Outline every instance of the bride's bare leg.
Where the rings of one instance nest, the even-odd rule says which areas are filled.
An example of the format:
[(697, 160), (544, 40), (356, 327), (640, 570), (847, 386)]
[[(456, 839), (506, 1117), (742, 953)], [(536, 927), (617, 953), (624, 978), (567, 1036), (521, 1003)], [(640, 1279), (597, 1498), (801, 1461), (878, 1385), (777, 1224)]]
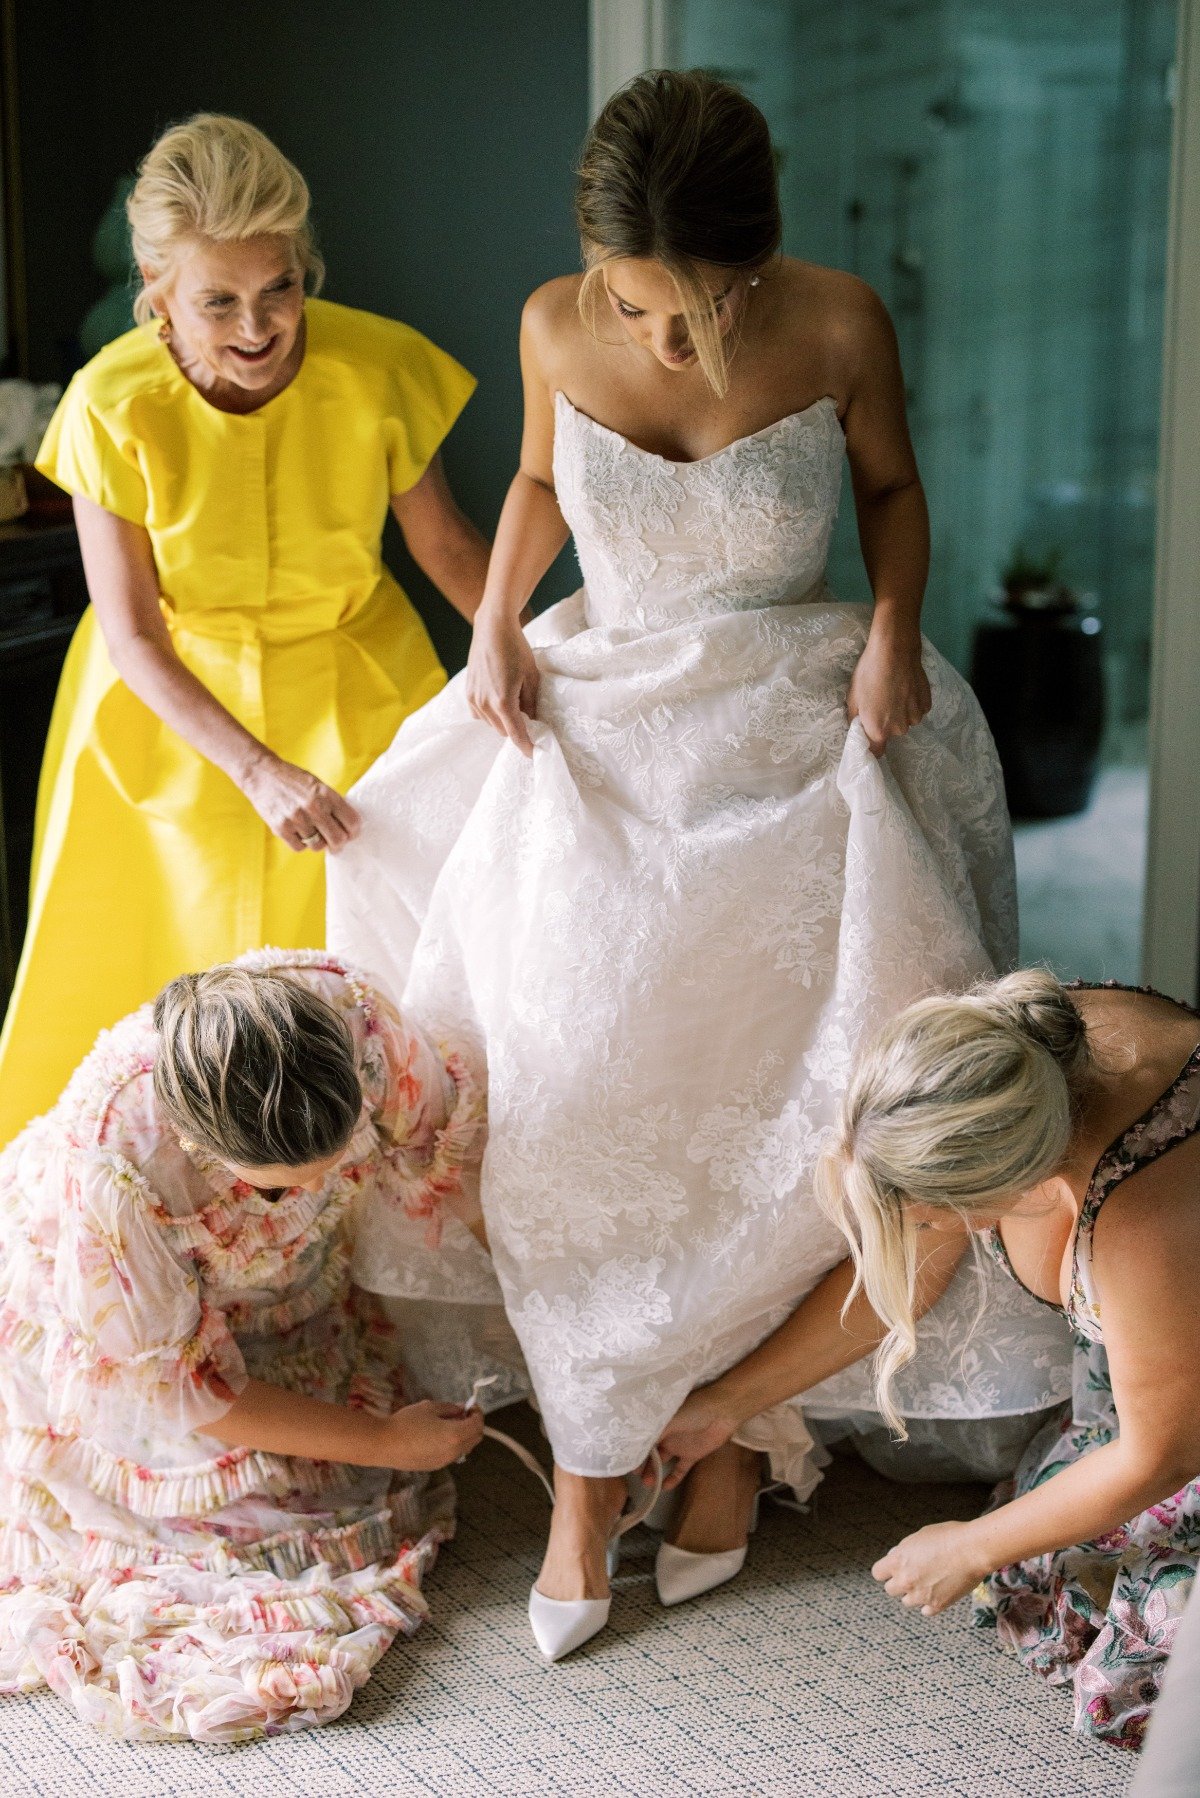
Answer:
[(606, 1556), (609, 1533), (625, 1504), (627, 1487), (624, 1478), (589, 1478), (565, 1472), (556, 1466), (554, 1471), (555, 1499), (548, 1545), (536, 1588), (545, 1597), (560, 1600), (597, 1599), (607, 1597), (609, 1590)]
[(672, 1544), (693, 1553), (719, 1553), (744, 1546), (747, 1541), (754, 1495), (762, 1481), (764, 1456), (733, 1443), (727, 1443), (698, 1462), (680, 1488), (679, 1498), (667, 1537)]

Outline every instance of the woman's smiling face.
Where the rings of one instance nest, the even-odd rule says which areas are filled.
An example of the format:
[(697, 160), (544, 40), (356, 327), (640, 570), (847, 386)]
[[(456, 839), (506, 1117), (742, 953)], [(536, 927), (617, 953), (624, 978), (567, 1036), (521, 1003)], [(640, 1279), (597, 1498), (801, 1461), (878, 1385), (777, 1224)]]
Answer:
[(283, 384), (293, 371), (304, 308), (303, 270), (293, 242), (281, 236), (261, 236), (232, 242), (198, 239), (181, 251), (167, 275), (156, 283), (156, 308), (170, 320), (171, 346), (182, 368), (199, 388), (209, 388), (224, 381), (255, 395)]

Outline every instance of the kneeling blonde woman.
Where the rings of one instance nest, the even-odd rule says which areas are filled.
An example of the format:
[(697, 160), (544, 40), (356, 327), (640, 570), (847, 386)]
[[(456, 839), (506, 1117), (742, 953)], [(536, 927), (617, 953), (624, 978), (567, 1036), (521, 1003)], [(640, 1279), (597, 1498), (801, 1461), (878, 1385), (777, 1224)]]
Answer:
[(1200, 1311), (1200, 1023), (1192, 1010), (1157, 994), (1109, 986), (1064, 988), (1048, 974), (1026, 971), (957, 998), (927, 999), (904, 1010), (857, 1061), (834, 1143), (821, 1164), (823, 1199), (846, 1233), (852, 1259), (828, 1277), (768, 1342), (724, 1378), (690, 1396), (661, 1441), (682, 1468), (727, 1443), (744, 1419), (876, 1348), (877, 1396), (881, 1412), (903, 1434), (891, 1395), (893, 1377), (913, 1353), (915, 1319), (937, 1299), (971, 1236), (1038, 1300), (1064, 1313), (1076, 1332), (1074, 1399), (1067, 1412), (1034, 1439), (1001, 1503), (972, 1522), (934, 1524), (902, 1540), (873, 1570), (887, 1591), (929, 1616), (975, 1590), (976, 1616), (1031, 1668), (1074, 1690), (1076, 1728), (1122, 1747), (1138, 1748), (1200, 1557)]
[(470, 1451), (482, 1435), (482, 1417), (455, 1404), (413, 1403), (405, 1393), (398, 1333), (357, 1281), (356, 1242), (367, 1224), (373, 1260), (419, 1261), (444, 1226), (457, 1254), (487, 1258), (468, 1230), (482, 1109), (461, 1069), (332, 956), (268, 951), (179, 980), (99, 1040), (55, 1106), (0, 1155), (0, 1690), (50, 1686), (86, 1719), (124, 1736), (227, 1740), (321, 1723), (341, 1713), (398, 1631), (412, 1632), (425, 1612), (420, 1581), (453, 1526), (452, 1484), (427, 1477)]

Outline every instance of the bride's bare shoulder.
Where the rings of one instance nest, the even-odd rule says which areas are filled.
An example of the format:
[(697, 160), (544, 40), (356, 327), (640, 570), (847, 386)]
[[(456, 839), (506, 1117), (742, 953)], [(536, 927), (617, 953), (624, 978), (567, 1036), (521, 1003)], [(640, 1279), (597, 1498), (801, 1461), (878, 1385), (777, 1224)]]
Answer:
[(778, 286), (779, 312), (784, 328), (809, 344), (819, 343), (831, 349), (845, 352), (869, 347), (892, 330), (884, 302), (869, 284), (849, 272), (783, 256), (771, 278)]
[(569, 275), (555, 278), (543, 284), (528, 297), (522, 312), (522, 338), (542, 362), (549, 363), (564, 349), (574, 344), (583, 328), (578, 305), (582, 275)]

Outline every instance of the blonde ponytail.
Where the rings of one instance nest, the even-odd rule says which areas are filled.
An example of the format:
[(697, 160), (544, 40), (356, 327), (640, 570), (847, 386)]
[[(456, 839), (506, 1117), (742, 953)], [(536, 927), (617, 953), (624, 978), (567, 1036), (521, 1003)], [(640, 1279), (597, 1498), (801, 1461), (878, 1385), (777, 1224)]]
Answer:
[(879, 1410), (900, 1438), (906, 1434), (892, 1397), (894, 1377), (915, 1352), (916, 1231), (904, 1208), (910, 1203), (943, 1208), (971, 1227), (973, 1217), (1010, 1202), (1054, 1173), (1066, 1156), (1081, 1090), (1092, 1060), (1084, 1021), (1054, 975), (1025, 969), (962, 996), (924, 999), (902, 1011), (859, 1056), (842, 1107), (838, 1139), (817, 1165), (816, 1194), (847, 1239), (856, 1277), (846, 1304), (861, 1290), (888, 1330), (874, 1361)]

